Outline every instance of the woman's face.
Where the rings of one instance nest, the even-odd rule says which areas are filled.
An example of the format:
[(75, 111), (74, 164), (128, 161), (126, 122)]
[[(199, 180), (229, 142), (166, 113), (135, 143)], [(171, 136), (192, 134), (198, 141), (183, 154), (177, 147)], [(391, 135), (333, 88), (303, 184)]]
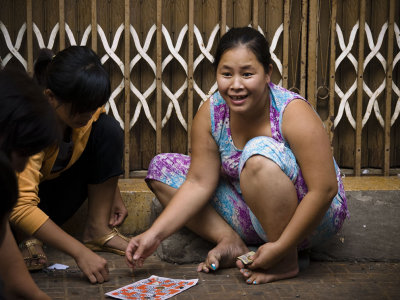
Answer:
[(218, 89), (221, 95), (227, 103), (231, 111), (240, 113), (250, 111), (254, 109), (262, 109), (265, 105), (268, 98), (268, 84), (270, 81), (271, 69), (266, 73), (262, 64), (257, 59), (253, 52), (245, 46), (242, 45), (228, 50), (223, 53), (217, 68), (217, 81)]
[(63, 123), (72, 128), (77, 128), (84, 127), (90, 120), (95, 112), (95, 111), (88, 112), (84, 113), (77, 113), (73, 115), (71, 115), (71, 104), (67, 103), (69, 104), (61, 104), (56, 107), (56, 112), (58, 116), (58, 117)]
[(50, 89), (46, 89), (45, 94), (48, 98), (50, 103), (55, 110), (58, 117), (62, 124), (72, 128), (77, 128), (84, 127), (89, 122), (96, 110), (90, 112), (71, 114), (71, 103), (62, 103), (58, 100)]

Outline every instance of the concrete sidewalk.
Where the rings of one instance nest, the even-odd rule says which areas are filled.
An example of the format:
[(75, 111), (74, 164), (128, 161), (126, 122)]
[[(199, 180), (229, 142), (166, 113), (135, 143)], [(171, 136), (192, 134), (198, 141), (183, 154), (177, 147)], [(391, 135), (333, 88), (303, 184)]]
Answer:
[[(91, 285), (78, 269), (73, 259), (53, 249), (45, 249), (50, 263), (61, 263), (71, 266), (67, 271), (41, 271), (33, 274), (33, 278), (42, 289), (55, 299), (112, 299), (104, 296), (105, 293), (153, 275), (181, 279), (199, 278), (197, 286), (191, 288), (174, 297), (174, 299), (331, 299), (400, 299), (400, 179), (397, 175), (390, 177), (346, 177), (344, 181), (351, 216), (342, 229), (331, 241), (314, 249), (311, 254), (312, 260), (309, 267), (300, 273), (297, 278), (256, 286), (247, 285), (236, 268), (221, 270), (211, 274), (197, 273), (194, 262), (204, 257), (209, 246), (199, 238), (181, 231), (164, 241), (158, 249), (157, 254), (147, 259), (144, 267), (133, 272), (128, 268), (123, 257), (107, 253), (100, 254), (109, 261), (110, 281), (102, 284)], [(120, 188), (125, 203), (129, 211), (129, 215), (120, 230), (127, 235), (136, 235), (149, 227), (154, 217), (154, 197), (142, 180), (120, 180)], [(86, 210), (85, 205), (64, 228), (77, 237), (83, 228)], [(176, 264), (176, 262), (187, 262), (184, 264)]]
[(38, 286), (54, 299), (83, 299), (87, 300), (112, 299), (104, 295), (105, 293), (153, 275), (181, 279), (199, 279), (198, 284), (172, 298), (181, 300), (188, 299), (244, 300), (263, 299), (356, 299), (400, 299), (400, 263), (386, 263), (368, 262), (364, 263), (348, 262), (322, 262), (312, 261), (307, 269), (301, 272), (297, 278), (260, 285), (249, 285), (245, 283), (239, 271), (235, 268), (221, 270), (211, 274), (197, 273), (195, 264), (176, 265), (162, 261), (155, 255), (147, 259), (143, 267), (132, 272), (127, 266), (123, 257), (107, 253), (99, 253), (108, 260), (110, 279), (107, 283), (91, 285), (77, 267), (73, 259), (53, 249), (45, 248), (50, 263), (62, 263), (70, 266), (68, 270), (46, 271), (31, 273)]

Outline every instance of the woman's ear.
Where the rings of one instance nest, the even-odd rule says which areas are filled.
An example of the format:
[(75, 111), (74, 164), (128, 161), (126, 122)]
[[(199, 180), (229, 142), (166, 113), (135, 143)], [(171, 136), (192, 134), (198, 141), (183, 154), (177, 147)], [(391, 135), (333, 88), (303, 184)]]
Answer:
[(266, 69), (266, 75), (265, 73), (266, 77), (267, 83), (270, 83), (273, 69), (273, 65), (271, 64), (269, 64), (268, 67), (267, 71)]
[(55, 96), (53, 92), (49, 89), (45, 89), (44, 92), (44, 94), (47, 98), (49, 102), (52, 106), (54, 108), (56, 108), (58, 105), (58, 101)]
[(267, 72), (270, 77), (271, 77), (273, 70), (273, 66), (274, 65), (270, 64), (269, 63)]

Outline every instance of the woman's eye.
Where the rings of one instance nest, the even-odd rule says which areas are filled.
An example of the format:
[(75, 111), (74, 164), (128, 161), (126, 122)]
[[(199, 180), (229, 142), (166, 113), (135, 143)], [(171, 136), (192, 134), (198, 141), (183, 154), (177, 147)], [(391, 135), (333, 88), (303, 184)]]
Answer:
[(223, 74), (222, 72), (222, 76), (227, 77), (231, 77), (231, 74), (227, 72), (224, 72)]
[(243, 77), (247, 78), (252, 76), (254, 74), (250, 73), (246, 72), (248, 73), (243, 73)]

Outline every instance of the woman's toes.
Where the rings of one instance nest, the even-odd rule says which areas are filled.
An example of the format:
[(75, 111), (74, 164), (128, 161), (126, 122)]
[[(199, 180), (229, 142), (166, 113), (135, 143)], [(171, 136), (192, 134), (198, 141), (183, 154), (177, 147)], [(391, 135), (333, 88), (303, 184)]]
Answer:
[(246, 283), (249, 284), (258, 284), (257, 280), (257, 276), (254, 274), (252, 274), (247, 280), (246, 278)]
[(203, 272), (208, 273), (209, 271), (209, 270), (205, 263), (203, 262), (199, 264), (197, 268), (197, 272)]
[(249, 277), (253, 274), (252, 273), (249, 269), (240, 269), (240, 271), (244, 277), (248, 278)]

